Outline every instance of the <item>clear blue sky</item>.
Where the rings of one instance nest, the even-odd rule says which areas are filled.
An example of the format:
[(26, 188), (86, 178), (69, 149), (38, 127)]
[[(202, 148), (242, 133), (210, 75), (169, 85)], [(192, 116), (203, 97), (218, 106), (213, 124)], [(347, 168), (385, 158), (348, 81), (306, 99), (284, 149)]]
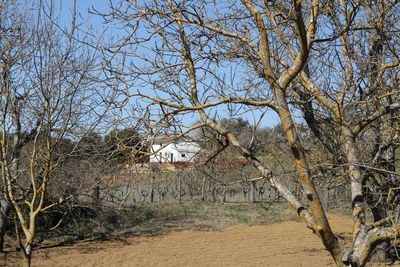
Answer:
[[(110, 1), (106, 0), (76, 0), (77, 11), (80, 15), (80, 21), (87, 21), (87, 26), (91, 25), (96, 28), (98, 27), (101, 28), (102, 26), (102, 18), (98, 16), (89, 13), (89, 10), (92, 10), (94, 8), (100, 12), (107, 12), (109, 9), (108, 5)], [(66, 23), (70, 21), (74, 6), (74, 0), (59, 0), (58, 5), (58, 10), (60, 10), (60, 16), (62, 21)]]
[[(105, 26), (101, 17), (89, 13), (90, 9), (94, 8), (100, 12), (105, 13), (109, 10), (109, 0), (76, 0), (77, 10), (80, 15), (80, 21), (84, 22), (83, 27), (88, 29), (91, 33), (95, 35), (102, 32)], [(55, 1), (59, 5), (58, 8), (60, 15), (60, 19), (62, 23), (68, 23), (70, 20), (74, 4), (74, 0), (60, 0), (60, 2)], [(260, 124), (262, 126), (273, 126), (279, 123), (279, 119), (273, 111), (268, 111), (264, 116)], [(252, 124), (257, 123), (260, 117), (262, 112), (255, 110), (256, 111), (244, 113), (242, 117), (248, 120)], [(192, 114), (195, 116), (188, 115), (183, 118), (184, 124), (191, 124), (198, 120), (197, 114)], [(112, 25), (107, 25), (108, 29), (107, 34), (117, 35), (122, 32)], [(217, 109), (220, 116), (222, 118), (227, 116), (222, 107)], [(114, 0), (112, 1), (116, 3), (118, 1)]]

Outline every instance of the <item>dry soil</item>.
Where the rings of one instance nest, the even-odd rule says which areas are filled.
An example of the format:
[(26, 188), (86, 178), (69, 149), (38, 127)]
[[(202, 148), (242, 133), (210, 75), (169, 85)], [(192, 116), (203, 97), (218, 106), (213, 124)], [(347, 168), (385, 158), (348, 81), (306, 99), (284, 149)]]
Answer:
[[(167, 266), (286, 266), (290, 267), (301, 266), (333, 266), (333, 261), (323, 247), (319, 239), (301, 222), (290, 221), (277, 224), (256, 226), (246, 226), (240, 225), (229, 227), (221, 231), (197, 231), (189, 230), (151, 237), (134, 237), (125, 239), (90, 242), (82, 242), (71, 245), (42, 249), (37, 250), (33, 262), (33, 266), (69, 266)], [(336, 215), (330, 215), (333, 230), (346, 240), (348, 240), (351, 227), (351, 220), (347, 217)], [(382, 265), (374, 264), (368, 266), (384, 266)], [(9, 262), (10, 267), (15, 264)]]

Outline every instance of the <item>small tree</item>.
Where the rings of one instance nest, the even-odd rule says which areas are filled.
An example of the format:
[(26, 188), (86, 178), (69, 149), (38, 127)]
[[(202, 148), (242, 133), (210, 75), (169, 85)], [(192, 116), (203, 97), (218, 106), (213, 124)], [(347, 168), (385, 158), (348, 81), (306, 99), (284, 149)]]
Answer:
[[(75, 20), (70, 29), (62, 29), (56, 25), (55, 6), (53, 0), (45, 4), (43, 1), (28, 1), (24, 4), (17, 1), (8, 0), (2, 2), (0, 13), (1, 32), (0, 47), (0, 104), (1, 116), (0, 159), (2, 170), (2, 189), (5, 197), (2, 201), (9, 208), (13, 210), (15, 228), (25, 267), (30, 265), (34, 240), (36, 235), (38, 215), (67, 200), (74, 192), (62, 195), (54, 202), (49, 202), (49, 188), (59, 168), (75, 153), (79, 140), (98, 125), (108, 105), (102, 105), (100, 94), (101, 87), (95, 83), (96, 54), (77, 41)], [(103, 91), (103, 99), (108, 97)]]

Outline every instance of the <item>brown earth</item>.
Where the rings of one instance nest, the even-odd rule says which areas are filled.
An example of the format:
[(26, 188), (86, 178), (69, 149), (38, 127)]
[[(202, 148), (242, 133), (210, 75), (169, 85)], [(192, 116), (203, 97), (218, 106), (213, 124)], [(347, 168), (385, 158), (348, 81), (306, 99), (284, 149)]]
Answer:
[[(302, 222), (289, 221), (277, 224), (256, 226), (246, 226), (240, 225), (228, 227), (222, 231), (197, 231), (189, 230), (151, 237), (133, 237), (125, 239), (90, 242), (83, 242), (65, 246), (41, 249), (37, 250), (33, 262), (33, 266), (115, 266), (249, 266), (288, 266), (292, 267), (299, 266), (334, 266), (333, 261), (323, 247), (319, 239), (306, 228)], [(330, 215), (332, 226), (335, 232), (348, 241), (351, 227), (351, 218), (337, 215)], [(368, 266), (384, 266), (382, 263)], [(7, 264), (12, 267), (16, 262)], [(399, 263), (391, 266), (400, 266)]]

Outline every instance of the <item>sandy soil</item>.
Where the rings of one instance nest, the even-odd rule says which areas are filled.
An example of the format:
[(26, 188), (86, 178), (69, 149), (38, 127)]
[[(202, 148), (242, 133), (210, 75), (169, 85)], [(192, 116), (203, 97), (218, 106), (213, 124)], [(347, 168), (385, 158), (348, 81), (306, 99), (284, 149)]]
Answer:
[[(291, 222), (258, 226), (246, 226), (240, 225), (229, 227), (221, 231), (182, 231), (154, 237), (135, 237), (122, 240), (115, 240), (100, 242), (84, 242), (67, 246), (41, 249), (36, 252), (33, 262), (33, 266), (133, 266), (291, 266), (334, 266), (333, 261), (323, 247), (319, 239), (306, 228), (302, 222)], [(351, 228), (351, 222), (349, 218), (336, 215), (330, 215), (332, 226), (335, 232), (346, 239), (350, 237), (348, 233)], [(375, 264), (370, 266), (384, 266)]]

